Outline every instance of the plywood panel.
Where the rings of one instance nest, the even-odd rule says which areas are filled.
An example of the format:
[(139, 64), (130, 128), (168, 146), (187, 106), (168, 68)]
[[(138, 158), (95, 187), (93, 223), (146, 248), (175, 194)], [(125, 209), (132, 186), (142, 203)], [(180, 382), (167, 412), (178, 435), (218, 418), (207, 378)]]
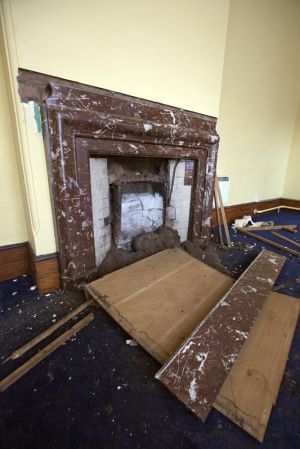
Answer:
[(233, 366), (220, 391), (214, 403), (214, 407), (262, 443), (272, 407), (276, 400), (296, 325), (299, 312), (299, 300), (273, 292), (268, 298), (260, 315), (236, 362)]
[(111, 316), (157, 360), (163, 364), (201, 321), (233, 284), (232, 279), (208, 266), (179, 249), (168, 249), (108, 275), (87, 285), (85, 289), (88, 296), (92, 296)]
[(256, 258), (234, 285), (218, 304), (198, 326), (167, 363), (161, 369), (156, 376), (168, 389), (204, 422), (233, 364), (237, 358), (245, 342), (284, 263), (286, 258), (270, 251), (263, 250)]

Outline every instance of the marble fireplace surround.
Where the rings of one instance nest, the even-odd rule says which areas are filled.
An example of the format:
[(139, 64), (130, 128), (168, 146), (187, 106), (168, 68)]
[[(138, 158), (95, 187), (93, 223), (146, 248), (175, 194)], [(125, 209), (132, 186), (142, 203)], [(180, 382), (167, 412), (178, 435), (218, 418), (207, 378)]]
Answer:
[(190, 240), (209, 237), (212, 206), (213, 187), (219, 138), (216, 132), (216, 118), (122, 94), (38, 73), (19, 69), (19, 92), (22, 102), (33, 101), (41, 106), (44, 137), (54, 218), (56, 227), (61, 283), (64, 290), (72, 290), (93, 279), (97, 274), (94, 245), (89, 161), (90, 156), (128, 156), (194, 160), (194, 176), (192, 188), (188, 236)]

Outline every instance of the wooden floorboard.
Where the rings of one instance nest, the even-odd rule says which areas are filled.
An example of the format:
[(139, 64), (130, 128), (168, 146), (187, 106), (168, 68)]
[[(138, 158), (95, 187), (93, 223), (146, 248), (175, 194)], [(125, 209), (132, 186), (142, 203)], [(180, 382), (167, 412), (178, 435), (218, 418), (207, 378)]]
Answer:
[(299, 300), (273, 292), (268, 297), (264, 307), (257, 321), (236, 362), (233, 366), (216, 399), (214, 405), (216, 409), (254, 437), (262, 443), (272, 407), (275, 403), (277, 396), (299, 314)]
[(201, 262), (179, 249), (168, 249), (108, 275), (87, 285), (85, 290), (88, 297), (92, 297), (134, 338), (155, 358), (163, 364), (214, 306), (233, 284), (234, 280)]

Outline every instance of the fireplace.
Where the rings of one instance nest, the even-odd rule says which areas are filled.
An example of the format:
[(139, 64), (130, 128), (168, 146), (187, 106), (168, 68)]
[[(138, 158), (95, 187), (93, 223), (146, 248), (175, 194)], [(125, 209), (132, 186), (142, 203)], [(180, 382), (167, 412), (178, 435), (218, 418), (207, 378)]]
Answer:
[(94, 278), (111, 245), (127, 250), (131, 249), (133, 238), (140, 233), (151, 231), (164, 224), (177, 230), (182, 240), (209, 237), (213, 189), (218, 142), (215, 118), (165, 105), (24, 70), (19, 70), (19, 90), (22, 101), (34, 101), (41, 106), (54, 220), (56, 229), (61, 281), (64, 289), (71, 290)]

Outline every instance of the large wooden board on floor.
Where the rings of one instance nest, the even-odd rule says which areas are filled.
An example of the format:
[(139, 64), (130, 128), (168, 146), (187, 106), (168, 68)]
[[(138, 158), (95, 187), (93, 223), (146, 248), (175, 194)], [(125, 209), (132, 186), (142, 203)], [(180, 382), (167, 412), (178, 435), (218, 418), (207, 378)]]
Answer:
[(213, 406), (228, 418), (261, 442), (263, 441), (264, 436), (272, 407), (276, 400), (281, 381), (298, 318), (300, 300), (273, 292), (268, 298), (258, 319), (236, 362), (233, 366), (220, 391)]
[[(271, 292), (236, 362), (233, 366), (214, 403), (214, 407), (231, 420), (256, 438), (262, 440), (272, 406), (275, 402), (280, 385), (298, 316), (300, 300), (276, 293)], [(90, 284), (86, 288), (87, 296), (92, 295), (140, 344), (162, 364), (166, 362), (170, 354), (179, 346), (184, 335), (189, 335), (195, 327), (194, 320), (198, 324), (204, 311), (203, 307), (212, 308), (222, 296), (222, 292), (219, 297), (203, 295), (194, 319), (193, 304), (190, 297), (183, 294), (180, 298), (176, 293), (168, 307), (157, 307), (155, 298), (151, 296), (131, 296), (137, 309), (134, 315), (119, 316), (118, 304), (122, 299), (131, 295), (134, 290), (139, 291), (146, 286), (145, 278), (140, 277), (146, 266), (156, 266), (158, 273), (161, 268), (161, 262), (166, 264), (165, 269), (175, 270), (189, 260), (181, 252), (174, 254), (173, 251), (143, 260), (137, 268), (135, 263), (130, 267), (119, 270), (115, 277), (116, 272)], [(167, 327), (164, 323), (168, 318), (169, 312), (173, 318), (169, 321), (176, 343), (170, 338), (166, 338)], [(215, 271), (200, 263), (202, 274), (208, 270), (212, 279), (216, 279)], [(116, 299), (113, 295), (109, 297), (101, 297), (101, 291), (107, 291), (119, 293), (120, 297)], [(221, 275), (220, 281), (228, 280), (224, 285), (228, 290), (234, 282), (231, 278)], [(150, 327), (150, 334), (144, 334), (148, 322), (151, 313), (153, 313)], [(187, 316), (183, 322), (181, 310), (185, 310)], [(266, 383), (264, 379), (268, 379), (269, 385), (266, 389)], [(234, 391), (229, 389), (230, 385), (234, 385)], [(159, 272), (154, 279), (159, 280)], [(110, 302), (115, 302), (111, 308)], [(116, 284), (112, 285), (116, 277)], [(133, 281), (134, 285), (127, 285)], [(151, 327), (154, 321), (154, 328)], [(130, 291), (128, 296), (128, 287)]]
[(195, 330), (155, 376), (179, 399), (204, 422), (233, 364), (237, 358), (257, 318), (286, 259), (278, 254), (263, 249), (256, 258), (229, 291), (201, 323), (197, 326)]
[(180, 249), (168, 249), (112, 273), (87, 285), (85, 290), (88, 297), (92, 296), (129, 334), (155, 358), (161, 363), (165, 362), (229, 289), (233, 283), (232, 279), (192, 257)]

